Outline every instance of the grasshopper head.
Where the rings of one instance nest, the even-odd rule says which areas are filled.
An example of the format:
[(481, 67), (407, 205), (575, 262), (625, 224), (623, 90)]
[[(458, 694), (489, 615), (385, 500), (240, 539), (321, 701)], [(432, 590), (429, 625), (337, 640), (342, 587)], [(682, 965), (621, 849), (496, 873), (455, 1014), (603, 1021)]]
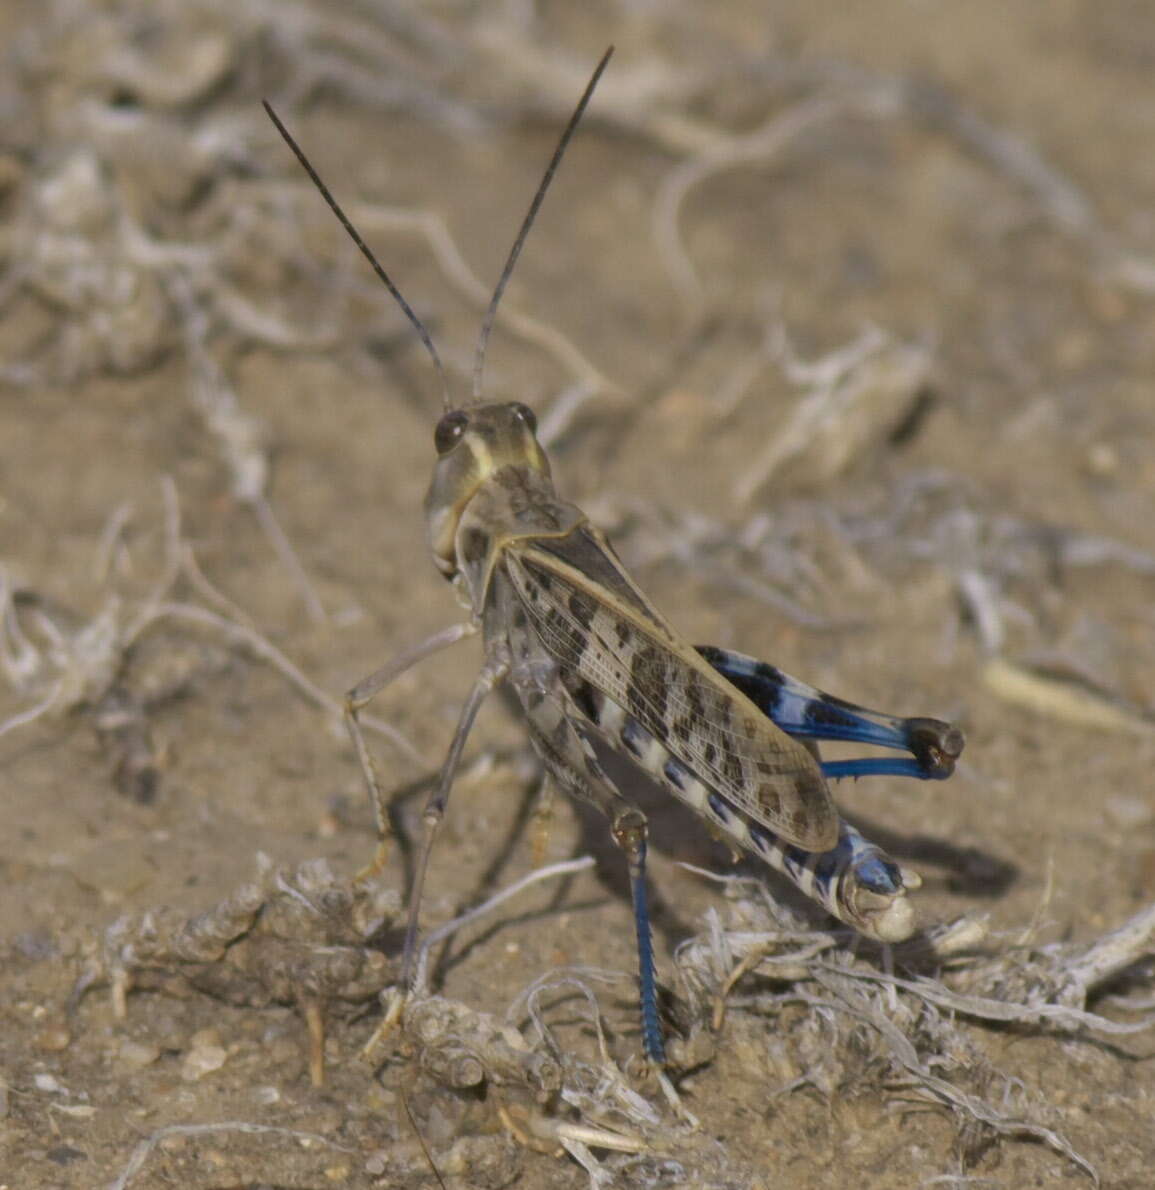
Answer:
[(438, 458), (425, 502), (428, 538), (435, 562), (447, 578), (454, 578), (468, 559), (459, 558), (459, 531), (466, 508), (480, 492), (500, 487), (507, 497), (503, 502), (513, 515), (492, 526), (491, 541), (501, 535), (501, 531), (517, 533), (518, 492), (552, 493), (549, 462), (535, 435), (536, 419), (533, 411), (522, 403), (477, 404), (448, 411), (439, 419), (434, 438)]

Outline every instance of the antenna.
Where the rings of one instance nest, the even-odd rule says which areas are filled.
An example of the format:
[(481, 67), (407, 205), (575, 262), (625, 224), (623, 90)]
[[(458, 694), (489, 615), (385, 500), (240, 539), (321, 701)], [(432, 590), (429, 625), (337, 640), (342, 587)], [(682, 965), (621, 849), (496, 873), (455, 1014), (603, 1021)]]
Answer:
[(344, 229), (397, 303), (416, 331), (433, 362), (442, 384), (443, 407), (447, 411), (452, 408), (446, 374), (438, 353), (427, 330), (350, 220), (268, 101), (262, 100), (263, 107), (281, 136), (292, 151), (308, 176)]
[(561, 136), (516, 237), (484, 317), (475, 351), (472, 384), (472, 401), (480, 402), (486, 348), (494, 323), (498, 306), (517, 261), (555, 174), (596, 87), (614, 51), (612, 44), (603, 54)]

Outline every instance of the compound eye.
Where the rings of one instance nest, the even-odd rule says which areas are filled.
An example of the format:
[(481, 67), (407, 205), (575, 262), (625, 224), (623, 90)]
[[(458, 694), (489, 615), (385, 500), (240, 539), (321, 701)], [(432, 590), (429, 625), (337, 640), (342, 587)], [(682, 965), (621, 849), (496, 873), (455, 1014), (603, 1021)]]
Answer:
[(527, 427), (530, 432), (535, 434), (537, 430), (537, 422), (536, 415), (533, 410), (524, 404), (515, 401), (511, 407), (514, 415), (522, 421)]
[(463, 410), (451, 410), (441, 418), (435, 430), (434, 440), (435, 448), (440, 456), (447, 454), (456, 444), (460, 440), (469, 421), (468, 415)]

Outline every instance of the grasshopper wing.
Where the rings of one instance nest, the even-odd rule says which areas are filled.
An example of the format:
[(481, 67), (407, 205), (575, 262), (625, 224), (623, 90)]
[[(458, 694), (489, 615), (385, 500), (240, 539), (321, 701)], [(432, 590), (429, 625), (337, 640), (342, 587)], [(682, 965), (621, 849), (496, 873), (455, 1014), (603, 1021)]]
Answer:
[(817, 761), (807, 747), (782, 731), (755, 704), (674, 633), (629, 578), (600, 533), (586, 523), (565, 537), (508, 546), (503, 552), (504, 566), (535, 631), (558, 665), (563, 681), (583, 680), (630, 715), (698, 779), (787, 842), (810, 851), (825, 851), (837, 845), (839, 819)]

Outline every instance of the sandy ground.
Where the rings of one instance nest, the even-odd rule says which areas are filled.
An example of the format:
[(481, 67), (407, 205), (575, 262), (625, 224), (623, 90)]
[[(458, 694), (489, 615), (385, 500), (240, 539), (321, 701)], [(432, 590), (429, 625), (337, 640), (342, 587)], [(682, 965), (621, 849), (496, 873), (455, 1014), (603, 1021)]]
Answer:
[[(591, 1177), (574, 1158), (520, 1145), (503, 1125), (497, 1088), (452, 1091), (400, 1044), (374, 1069), (356, 1057), (381, 1018), (374, 996), (397, 958), (397, 932), (304, 941), (288, 912), (302, 886), (271, 882), (237, 930), (250, 950), (136, 971), (119, 1016), (109, 989), (132, 958), (110, 930), (158, 907), (189, 918), (255, 879), (261, 853), (279, 873), (324, 858), (333, 878), (313, 873), (348, 926), (347, 881), (373, 854), (373, 824), (334, 700), (393, 652), (454, 620), (454, 600), (426, 556), (421, 510), (440, 390), (422, 349), (305, 182), (258, 107), (274, 100), (424, 319), (463, 395), (482, 307), (563, 121), (605, 44), (618, 52), (533, 232), (487, 356), (486, 393), (552, 412), (558, 485), (609, 530), (640, 583), (689, 639), (742, 649), (858, 702), (959, 721), (969, 737), (963, 765), (948, 785), (866, 780), (836, 791), (853, 820), (923, 877), (921, 921), (985, 917), (987, 957), (1094, 940), (1155, 901), (1154, 739), (1155, 417), (1155, 15), (1135, 0), (930, 3), (397, 7), (364, 3), (12, 3), (0, 11), (6, 66), (1, 86), (0, 549), (5, 597), (0, 750), (0, 1184), (14, 1187), (435, 1185), (403, 1100), (449, 1185), (583, 1187)], [(434, 978), (445, 997), (499, 1018), (544, 970), (592, 968), (620, 974), (595, 988), (617, 1058), (656, 1114), (645, 1152), (616, 1157), (594, 1148), (606, 1186), (1025, 1186), (1089, 1183), (1085, 1168), (1036, 1136), (1001, 1134), (914, 1091), (848, 1022), (765, 977), (745, 982), (708, 1059), (680, 1087), (701, 1128), (687, 1131), (636, 1065), (630, 908), (603, 824), (558, 805), (545, 858), (598, 854), (598, 869), (528, 890), (457, 937)], [(972, 1025), (939, 1072), (1004, 1113), (1059, 1134), (1114, 1188), (1153, 1184), (1151, 1036)], [(481, 714), (431, 867), (423, 919), (438, 924), (527, 874), (535, 862), (525, 811), (538, 781), (518, 717), (498, 701)], [(400, 679), (372, 708), (409, 746), (370, 735), (400, 831), (382, 900), (401, 891), (425, 782), (442, 754), (480, 653), (468, 643)], [(673, 947), (743, 907), (676, 861), (728, 866), (693, 823), (654, 808), (658, 964), (671, 987)], [(362, 963), (345, 1005), (301, 993), (322, 942)], [(1139, 1020), (1153, 969), (1141, 961), (1088, 1007), (1116, 1021)], [(582, 998), (543, 1007), (563, 1046), (594, 1053)], [(310, 1085), (305, 1009), (326, 1000), (327, 1085)], [(287, 678), (235, 625), (257, 631), (314, 685)], [(296, 553), (300, 575), (277, 549), (270, 512)], [(540, 1110), (556, 1122), (583, 1114), (557, 1102)]]

